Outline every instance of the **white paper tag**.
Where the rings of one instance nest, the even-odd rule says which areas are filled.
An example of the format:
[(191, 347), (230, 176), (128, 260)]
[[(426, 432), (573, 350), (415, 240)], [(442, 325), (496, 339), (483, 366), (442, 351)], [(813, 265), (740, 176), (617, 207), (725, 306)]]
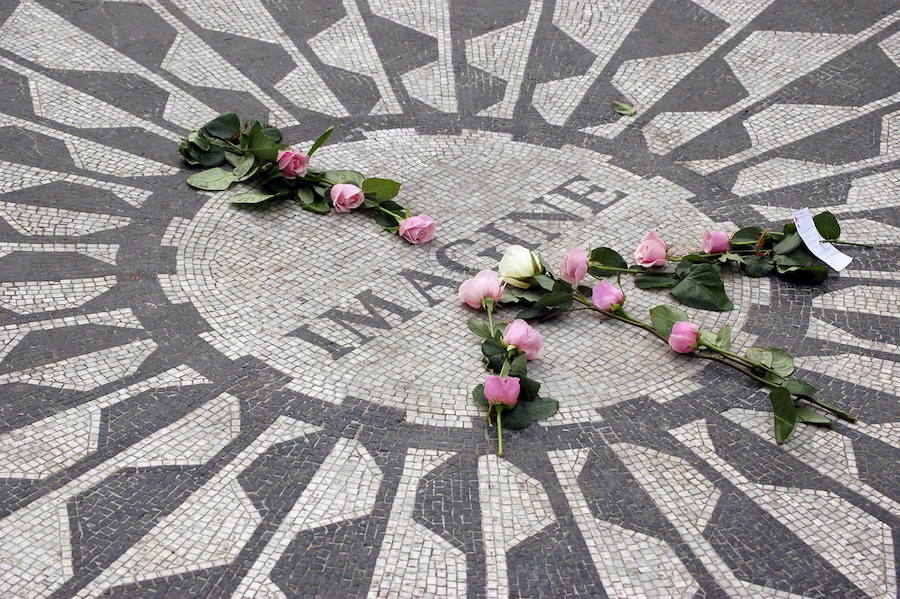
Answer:
[(834, 245), (826, 242), (817, 229), (809, 209), (804, 209), (793, 213), (793, 219), (798, 233), (811, 253), (837, 271), (841, 271), (851, 263), (852, 258), (838, 250)]

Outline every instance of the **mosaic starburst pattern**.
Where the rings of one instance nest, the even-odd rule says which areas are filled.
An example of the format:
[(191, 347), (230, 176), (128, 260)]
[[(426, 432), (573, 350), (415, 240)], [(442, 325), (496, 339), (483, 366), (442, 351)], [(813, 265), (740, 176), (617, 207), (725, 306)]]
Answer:
[[(900, 15), (891, 1), (723, 0), (298, 0), (0, 0), (0, 486), (0, 594), (4, 597), (547, 597), (800, 597), (897, 598), (895, 536), (900, 534), (898, 312), (900, 301)], [(847, 249), (855, 261), (820, 287), (801, 287), (774, 279), (724, 278), (735, 311), (689, 313), (707, 329), (733, 324), (737, 346), (782, 345), (824, 399), (859, 416), (859, 423), (800, 428), (787, 445), (775, 445), (766, 394), (711, 364), (693, 364), (631, 328), (573, 312), (565, 324), (543, 325), (547, 349), (531, 369), (562, 409), (547, 422), (506, 435), (507, 459), (494, 456), (494, 435), (467, 394), (484, 372), (454, 290), (469, 273), (494, 266), (505, 244), (526, 244), (555, 264), (573, 246), (608, 245), (627, 255), (652, 226), (681, 253), (696, 247), (701, 229), (777, 224), (801, 207), (832, 210), (842, 221), (845, 239), (878, 243), (877, 250)], [(300, 143), (333, 123), (337, 132), (315, 157), (319, 166), (347, 165), (405, 182), (401, 199), (438, 219), (438, 240), (412, 247), (355, 215), (318, 217), (290, 203), (244, 209), (227, 204), (228, 194), (190, 190), (175, 146), (180, 136), (224, 110), (272, 122)], [(633, 314), (667, 300), (657, 293), (626, 288)], [(613, 99), (635, 105), (632, 118), (615, 113)]]

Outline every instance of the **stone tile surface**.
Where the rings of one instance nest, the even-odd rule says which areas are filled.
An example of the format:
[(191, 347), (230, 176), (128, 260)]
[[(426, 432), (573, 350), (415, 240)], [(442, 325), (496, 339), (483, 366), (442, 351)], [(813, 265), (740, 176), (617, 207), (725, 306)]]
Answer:
[[(297, 0), (0, 1), (0, 597), (202, 597), (567, 598), (720, 597), (897, 598), (896, 540), (900, 534), (900, 319), (900, 34), (896, 2), (881, 0), (844, 4), (809, 0)], [(541, 327), (548, 348), (531, 371), (562, 404), (558, 416), (505, 437), (507, 458), (496, 458), (494, 434), (468, 394), (483, 372), (455, 288), (472, 272), (494, 266), (504, 245), (519, 242), (556, 264), (570, 247), (606, 245), (628, 255), (648, 228), (656, 228), (679, 254), (696, 249), (702, 229), (777, 224), (803, 206), (837, 213), (849, 240), (879, 243), (878, 249), (848, 248), (854, 263), (818, 288), (724, 274), (733, 312), (688, 312), (706, 329), (732, 324), (737, 348), (776, 344), (795, 354), (802, 374), (831, 403), (857, 414), (859, 423), (804, 428), (785, 446), (774, 445), (766, 394), (713, 365), (691, 363), (638, 332), (579, 313)], [(302, 147), (332, 123), (336, 132), (314, 161), (404, 181), (401, 201), (438, 219), (438, 239), (425, 246), (408, 246), (358, 215), (315, 216), (294, 204), (241, 208), (227, 204), (228, 194), (193, 191), (175, 145), (184, 131), (228, 110), (277, 124)], [(641, 313), (666, 299), (625, 282), (632, 313)], [(636, 105), (633, 118), (614, 113), (612, 99)]]

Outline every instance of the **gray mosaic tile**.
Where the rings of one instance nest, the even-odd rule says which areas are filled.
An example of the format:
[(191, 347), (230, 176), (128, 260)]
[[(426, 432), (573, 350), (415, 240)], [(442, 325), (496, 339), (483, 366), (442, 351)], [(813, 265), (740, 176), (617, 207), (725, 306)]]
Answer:
[[(852, 7), (819, 2), (678, 0), (427, 2), (396, 1), (146, 0), (138, 3), (11, 0), (0, 7), (0, 340), (0, 536), (16, 540), (0, 547), (0, 596), (107, 597), (895, 597), (894, 538), (898, 530), (897, 338), (898, 190), (896, 119), (900, 49), (893, 4), (879, 0)], [(531, 369), (561, 406), (560, 414), (528, 430), (506, 433), (507, 459), (496, 458), (494, 433), (469, 395), (482, 370), (454, 290), (469, 273), (493, 266), (504, 245), (521, 242), (556, 263), (568, 248), (601, 242), (627, 254), (647, 229), (656, 227), (680, 254), (694, 250), (701, 229), (778, 224), (803, 206), (834, 211), (850, 240), (873, 240), (878, 249), (848, 248), (853, 264), (818, 288), (726, 275), (735, 311), (690, 314), (709, 329), (732, 323), (737, 343), (785, 346), (824, 398), (861, 418), (826, 429), (800, 427), (790, 443), (775, 446), (766, 394), (713, 365), (690, 364), (638, 332), (572, 314), (567, 324), (543, 323), (547, 352)], [(180, 135), (224, 109), (275, 123), (301, 145), (332, 123), (337, 131), (315, 160), (404, 180), (402, 199), (438, 219), (439, 237), (429, 246), (404, 246), (358, 217), (315, 216), (290, 204), (242, 209), (188, 187), (175, 144)], [(663, 301), (664, 294), (627, 288), (634, 314)], [(611, 112), (614, 98), (637, 106), (634, 118)]]

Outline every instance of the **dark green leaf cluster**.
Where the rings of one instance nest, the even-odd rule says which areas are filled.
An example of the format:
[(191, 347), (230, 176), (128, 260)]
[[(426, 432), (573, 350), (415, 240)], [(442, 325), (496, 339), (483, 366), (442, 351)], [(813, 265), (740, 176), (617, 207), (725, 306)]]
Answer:
[[(235, 113), (228, 112), (220, 115), (189, 135), (180, 142), (179, 151), (187, 163), (193, 166), (200, 166), (208, 168), (222, 166), (226, 161), (228, 152), (242, 157), (251, 146), (259, 149), (263, 157), (271, 155), (271, 149), (275, 149), (275, 153), (282, 138), (281, 132), (273, 126), (255, 121), (241, 121)], [(251, 139), (255, 140), (251, 145)]]
[[(515, 430), (527, 428), (535, 421), (550, 417), (558, 411), (558, 401), (540, 395), (541, 384), (527, 375), (528, 364), (525, 354), (518, 350), (508, 348), (503, 341), (504, 324), (494, 327), (493, 334), (488, 324), (478, 319), (473, 318), (468, 321), (468, 327), (474, 334), (483, 339), (481, 349), (486, 368), (491, 373), (500, 374), (506, 365), (508, 376), (519, 378), (520, 390), (517, 405), (504, 409), (502, 420), (502, 428)], [(488, 409), (487, 419), (496, 425), (495, 409), (503, 409), (497, 405), (492, 409), (484, 395), (484, 384), (478, 384), (473, 391), (473, 398), (481, 405)]]
[[(827, 278), (828, 267), (811, 253), (804, 244), (793, 222), (789, 222), (776, 229), (762, 229), (758, 227), (747, 227), (739, 230), (732, 237), (730, 243), (732, 252), (726, 259), (740, 265), (743, 272), (750, 277), (758, 277), (776, 275), (790, 281), (803, 284), (820, 284)], [(839, 239), (841, 231), (840, 225), (833, 213), (825, 211), (812, 217), (817, 229), (825, 240), (835, 241)]]
[(635, 286), (641, 289), (668, 288), (673, 297), (685, 305), (705, 310), (720, 311), (732, 310), (734, 306), (725, 291), (719, 265), (701, 260), (694, 260), (692, 256), (685, 256), (675, 270), (646, 269), (636, 265), (629, 267), (623, 257), (611, 248), (601, 247), (592, 250), (589, 257), (589, 273), (596, 277), (605, 277), (625, 273), (634, 275)]
[[(329, 190), (334, 184), (348, 183), (361, 187), (366, 200), (359, 209), (369, 213), (384, 229), (396, 231), (400, 221), (409, 216), (408, 210), (392, 200), (399, 192), (401, 183), (389, 179), (369, 178), (355, 170), (323, 170), (308, 168), (306, 175), (290, 179), (283, 176), (276, 162), (279, 151), (289, 148), (282, 141), (282, 133), (273, 126), (255, 121), (241, 121), (235, 113), (224, 113), (193, 132), (179, 144), (179, 151), (189, 165), (208, 168), (189, 177), (187, 182), (193, 187), (209, 191), (223, 191), (238, 182), (254, 182), (254, 190), (232, 195), (227, 200), (234, 204), (258, 204), (273, 200), (295, 199), (304, 209), (319, 214), (328, 214), (333, 208)], [(334, 128), (329, 128), (315, 140), (306, 155), (310, 157), (331, 137)], [(227, 164), (231, 166), (231, 170), (222, 167)]]

